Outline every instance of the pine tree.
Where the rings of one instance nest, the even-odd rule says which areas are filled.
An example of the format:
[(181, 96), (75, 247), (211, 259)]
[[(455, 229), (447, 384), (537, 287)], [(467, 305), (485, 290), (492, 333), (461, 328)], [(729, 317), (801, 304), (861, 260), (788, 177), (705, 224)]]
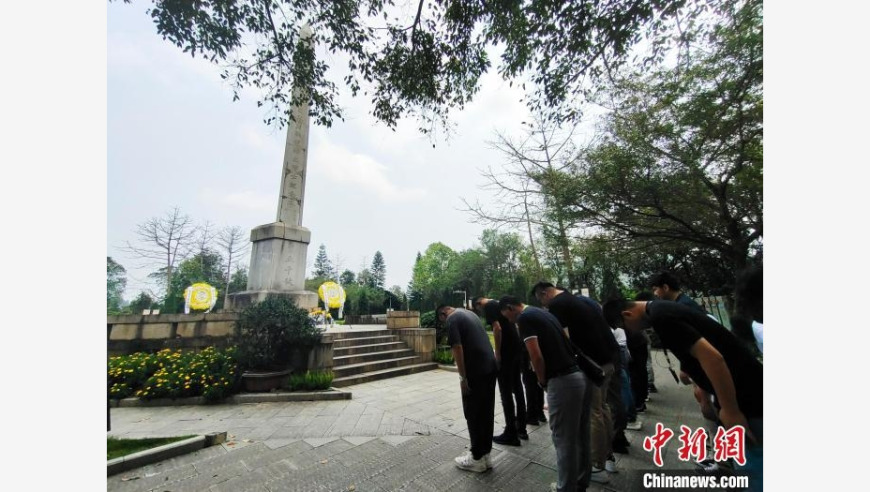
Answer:
[[(417, 287), (412, 277), (408, 284), (407, 289), (407, 294), (409, 303), (419, 304), (418, 309), (422, 311), (422, 294)], [(417, 264), (421, 261), (422, 257), (421, 253), (418, 251), (416, 256), (415, 263), (415, 269)]]
[(314, 262), (314, 269), (313, 273), (314, 277), (327, 278), (333, 278), (333, 268), (331, 262), (328, 257), (326, 252), (325, 245), (321, 244)]
[(386, 268), (382, 253), (380, 251), (376, 251), (370, 269), (373, 280), (373, 283), (375, 287), (383, 289), (385, 286)]

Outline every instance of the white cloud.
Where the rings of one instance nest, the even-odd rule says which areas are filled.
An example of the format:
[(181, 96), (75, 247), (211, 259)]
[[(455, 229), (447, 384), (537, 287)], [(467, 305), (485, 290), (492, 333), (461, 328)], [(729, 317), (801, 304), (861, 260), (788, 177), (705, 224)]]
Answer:
[(250, 190), (227, 192), (216, 190), (209, 188), (205, 188), (199, 191), (198, 198), (209, 208), (215, 208), (235, 210), (242, 210), (256, 212), (276, 213), (277, 209), (277, 191), (270, 195)]
[(383, 202), (400, 202), (417, 201), (424, 198), (427, 194), (426, 190), (416, 187), (403, 187), (396, 184), (390, 179), (388, 167), (367, 155), (352, 152), (342, 146), (338, 146), (324, 139), (320, 139), (309, 151), (309, 170), (323, 174), (332, 182), (349, 185), (355, 189), (374, 194)]
[(264, 129), (262, 125), (256, 126), (250, 123), (246, 123), (241, 126), (239, 130), (241, 142), (257, 150), (273, 150), (279, 147), (280, 143), (273, 139), (274, 135), (269, 135)]

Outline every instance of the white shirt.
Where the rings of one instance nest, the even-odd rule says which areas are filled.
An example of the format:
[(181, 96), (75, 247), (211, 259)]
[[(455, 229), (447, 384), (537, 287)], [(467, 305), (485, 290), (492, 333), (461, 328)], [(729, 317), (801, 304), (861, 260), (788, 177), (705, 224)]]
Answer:
[(763, 324), (756, 321), (752, 321), (752, 328), (753, 332), (756, 342), (756, 344), (760, 352), (763, 354)]

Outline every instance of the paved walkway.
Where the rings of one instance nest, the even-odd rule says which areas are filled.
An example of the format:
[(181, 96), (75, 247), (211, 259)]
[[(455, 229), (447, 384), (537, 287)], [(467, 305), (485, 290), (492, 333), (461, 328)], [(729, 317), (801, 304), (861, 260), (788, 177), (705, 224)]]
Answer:
[[(547, 490), (556, 477), (555, 453), (547, 425), (527, 427), (531, 438), (519, 447), (493, 445), (494, 470), (480, 475), (456, 469), (452, 461), (469, 447), (468, 432), (462, 412), (457, 374), (447, 371), (437, 370), (347, 387), (354, 399), (342, 401), (270, 403), (111, 409), (111, 437), (156, 437), (228, 432), (226, 443), (107, 478), (109, 491), (300, 491), (485, 490)], [(609, 485), (592, 484), (590, 490), (639, 490), (631, 470), (652, 470), (652, 455), (642, 449), (642, 438), (652, 434), (657, 421), (679, 433), (680, 423), (696, 429), (703, 423), (689, 387), (676, 385), (664, 367), (664, 356), (654, 352), (659, 393), (653, 394), (646, 413), (639, 414), (645, 425), (640, 432), (626, 431), (631, 444), (629, 455), (617, 455), (619, 473), (611, 474)], [(695, 465), (677, 460), (678, 441), (675, 436), (664, 449), (665, 470), (693, 470)], [(496, 395), (496, 435), (505, 426), (499, 399)]]

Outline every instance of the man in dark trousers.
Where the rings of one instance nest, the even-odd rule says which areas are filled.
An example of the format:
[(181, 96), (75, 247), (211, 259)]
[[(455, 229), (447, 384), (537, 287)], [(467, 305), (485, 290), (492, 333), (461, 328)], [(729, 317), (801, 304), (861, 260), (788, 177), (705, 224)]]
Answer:
[(539, 383), (546, 393), (550, 413), (549, 424), (555, 449), (558, 481), (555, 485), (558, 492), (585, 490), (589, 483), (589, 472), (591, 468), (589, 453), (589, 405), (590, 395), (588, 389), (591, 383), (577, 365), (573, 349), (559, 321), (551, 314), (539, 308), (525, 305), (514, 296), (503, 296), (499, 302), (501, 313), (510, 321), (516, 323), (527, 349)]
[(498, 383), (505, 422), (505, 428), (502, 434), (493, 438), (493, 442), (505, 445), (520, 446), (520, 439), (528, 440), (528, 435), (526, 429), (526, 416), (525, 397), (521, 381), (520, 340), (516, 326), (501, 315), (498, 301), (483, 297), (477, 297), (472, 301), (472, 305), (478, 313), (484, 315), (486, 321), (492, 328), (495, 347), (495, 356), (499, 368), (498, 377)]
[(713, 396), (712, 410), (725, 429), (730, 429), (736, 425), (743, 426), (746, 431), (746, 470), (750, 477), (750, 490), (761, 490), (763, 426), (763, 366), (742, 342), (726, 328), (699, 310), (671, 301), (641, 301), (611, 300), (603, 306), (609, 317), (620, 317), (627, 330), (639, 331), (651, 326), (661, 340), (663, 347), (671, 352), (680, 360), (681, 368), (699, 388)]
[(457, 467), (466, 470), (481, 473), (492, 467), (490, 457), (492, 446), (494, 419), (494, 396), (497, 374), (497, 366), (493, 350), (486, 332), (477, 315), (465, 309), (441, 305), (435, 310), (440, 321), (446, 321), (448, 340), (459, 374), (464, 414), (467, 422), (471, 444), (470, 451), (454, 460)]
[(537, 283), (532, 290), (533, 295), (558, 319), (562, 327), (567, 328), (570, 341), (604, 369), (605, 379), (602, 386), (591, 385), (591, 453), (592, 465), (591, 480), (600, 483), (610, 482), (606, 470), (606, 462), (612, 451), (615, 431), (611, 411), (606, 399), (606, 391), (615, 372), (616, 363), (619, 356), (619, 347), (598, 303), (588, 297), (575, 295), (570, 292), (557, 288), (551, 283), (543, 281)]
[(537, 378), (533, 369), (526, 345), (523, 343), (521, 346), (521, 374), (526, 397), (526, 424), (536, 426), (548, 422), (544, 414), (544, 395), (543, 391), (537, 383)]

